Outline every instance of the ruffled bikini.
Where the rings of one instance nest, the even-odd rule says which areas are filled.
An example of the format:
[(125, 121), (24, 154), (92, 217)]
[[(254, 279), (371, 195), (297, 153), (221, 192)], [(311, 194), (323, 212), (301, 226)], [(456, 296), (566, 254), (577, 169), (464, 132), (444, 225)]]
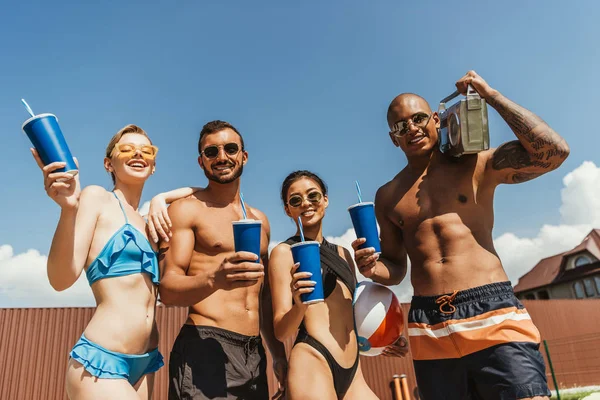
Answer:
[[(123, 206), (117, 195), (113, 192), (118, 201), (125, 218), (125, 223), (108, 241), (102, 250), (85, 272), (90, 285), (101, 279), (141, 273), (149, 274), (154, 285), (159, 285), (159, 269), (156, 254), (147, 238), (136, 228), (129, 223)], [(143, 375), (155, 372), (164, 365), (163, 358), (157, 348), (144, 354), (125, 354), (111, 351), (89, 340), (83, 334), (70, 353), (71, 357), (83, 365), (86, 370), (95, 377), (109, 379), (127, 379), (133, 386)]]

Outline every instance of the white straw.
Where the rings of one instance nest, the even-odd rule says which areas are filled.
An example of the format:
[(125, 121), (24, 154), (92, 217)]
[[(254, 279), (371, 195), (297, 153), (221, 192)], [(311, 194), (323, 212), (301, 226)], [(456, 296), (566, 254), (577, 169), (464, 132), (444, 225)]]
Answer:
[(299, 233), (300, 231), (301, 241), (304, 242), (305, 240), (304, 234), (303, 232), (303, 228), (301, 220), (301, 218), (299, 215), (298, 219)]
[(247, 219), (247, 214), (245, 206), (245, 203), (243, 197), (243, 195), (240, 191), (240, 198), (242, 209), (244, 219)]
[(22, 102), (26, 108), (28, 112), (31, 116), (32, 117), (36, 116), (35, 115), (34, 113), (28, 104), (24, 99), (21, 99)]
[(357, 180), (355, 181), (357, 193), (358, 197), (359, 203), (362, 203), (361, 192), (360, 186), (358, 181)]

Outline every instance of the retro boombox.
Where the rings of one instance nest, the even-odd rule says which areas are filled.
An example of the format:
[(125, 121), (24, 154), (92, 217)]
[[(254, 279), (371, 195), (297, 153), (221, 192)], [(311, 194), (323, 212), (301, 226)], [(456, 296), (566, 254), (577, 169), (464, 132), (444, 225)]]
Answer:
[(469, 84), (466, 98), (459, 101), (447, 108), (445, 103), (453, 99), (459, 95), (458, 90), (442, 100), (439, 105), (438, 112), (440, 119), (440, 124), (439, 143), (441, 152), (455, 157), (459, 157), (464, 154), (470, 154), (489, 149), (489, 135), (488, 118), (486, 102)]

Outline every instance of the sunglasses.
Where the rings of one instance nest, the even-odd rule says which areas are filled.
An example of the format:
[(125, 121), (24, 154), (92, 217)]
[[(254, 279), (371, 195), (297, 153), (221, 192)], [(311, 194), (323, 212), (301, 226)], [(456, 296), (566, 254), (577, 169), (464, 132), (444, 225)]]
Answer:
[(410, 123), (420, 128), (424, 128), (428, 123), (432, 115), (433, 114), (427, 114), (423, 112), (415, 113), (410, 119), (398, 121), (394, 124), (390, 133), (395, 136), (404, 136), (409, 130)]
[(130, 156), (134, 154), (138, 150), (140, 151), (144, 159), (154, 160), (157, 157), (158, 147), (151, 145), (137, 145), (130, 143), (116, 143), (113, 152), (113, 154), (115, 150), (121, 154), (125, 156)]
[[(313, 204), (318, 204), (322, 200), (323, 196), (320, 192), (316, 191), (312, 191), (306, 196), (306, 200)], [(288, 200), (288, 204), (293, 207), (295, 208), (300, 207), (303, 203), (305, 198), (303, 196), (299, 195), (292, 195)]]
[(201, 152), (205, 157), (209, 159), (213, 159), (217, 157), (219, 153), (219, 148), (222, 147), (227, 155), (232, 156), (236, 155), (240, 150), (240, 146), (236, 143), (228, 143), (222, 146), (212, 145), (208, 146), (204, 148)]

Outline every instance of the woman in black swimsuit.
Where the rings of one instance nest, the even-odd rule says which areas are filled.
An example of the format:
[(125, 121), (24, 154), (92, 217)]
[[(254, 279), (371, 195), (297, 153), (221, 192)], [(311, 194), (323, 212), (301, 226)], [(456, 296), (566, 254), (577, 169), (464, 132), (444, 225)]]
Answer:
[(347, 249), (327, 242), (322, 236), (322, 222), (328, 202), (326, 185), (319, 177), (308, 171), (297, 171), (290, 174), (283, 182), (281, 194), (286, 214), (296, 222), (300, 216), (306, 240), (314, 240), (320, 243), (320, 251), (325, 302), (304, 305), (299, 298), (301, 294), (313, 291), (314, 282), (303, 280), (310, 277), (307, 273), (296, 272), (298, 265), (294, 265), (290, 245), (300, 241), (299, 233), (274, 248), (270, 256), (269, 275), (274, 314), (274, 328), (276, 336), (281, 342), (299, 332), (290, 356), (287, 383), (289, 399), (358, 399), (365, 400), (377, 398), (367, 385), (360, 369), (352, 303), (356, 282), (354, 263), (351, 255)]

